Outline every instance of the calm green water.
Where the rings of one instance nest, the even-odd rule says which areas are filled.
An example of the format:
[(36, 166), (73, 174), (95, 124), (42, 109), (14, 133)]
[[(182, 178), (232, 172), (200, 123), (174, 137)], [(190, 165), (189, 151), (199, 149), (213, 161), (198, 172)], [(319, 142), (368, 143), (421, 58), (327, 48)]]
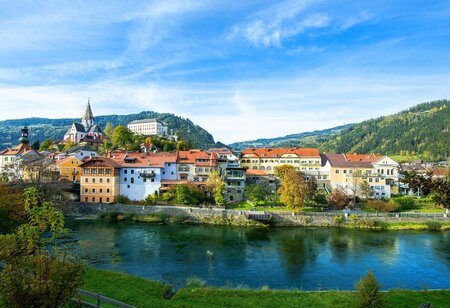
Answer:
[(369, 268), (374, 272), (383, 289), (394, 288), (422, 289), (450, 288), (450, 232), (383, 232), (352, 230), (284, 228), (260, 229), (212, 226), (156, 225), (140, 223), (109, 223), (103, 221), (70, 219), (67, 224), (73, 231), (72, 240), (73, 248), (93, 266), (103, 269), (117, 270), (163, 282), (179, 287), (183, 286), (187, 278), (193, 276), (201, 278), (210, 285), (219, 286), (244, 284), (255, 289), (267, 284), (271, 288), (287, 289), (296, 288), (307, 290), (328, 289), (353, 289), (355, 281)]

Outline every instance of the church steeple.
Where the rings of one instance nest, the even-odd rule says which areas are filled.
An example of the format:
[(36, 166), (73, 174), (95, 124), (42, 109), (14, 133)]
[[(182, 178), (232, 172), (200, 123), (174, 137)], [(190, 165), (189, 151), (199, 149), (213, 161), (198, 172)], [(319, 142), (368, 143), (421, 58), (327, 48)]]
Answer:
[(90, 100), (88, 97), (88, 103), (84, 114), (82, 118), (82, 122), (83, 126), (87, 129), (93, 125), (94, 125), (94, 117), (91, 108), (90, 104)]
[(19, 138), (19, 142), (22, 144), (29, 144), (28, 128), (26, 126), (21, 129), (21, 137)]

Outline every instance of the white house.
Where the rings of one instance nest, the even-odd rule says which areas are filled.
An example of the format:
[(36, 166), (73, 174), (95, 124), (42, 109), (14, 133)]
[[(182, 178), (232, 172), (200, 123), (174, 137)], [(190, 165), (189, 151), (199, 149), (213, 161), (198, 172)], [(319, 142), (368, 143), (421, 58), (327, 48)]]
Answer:
[(64, 136), (64, 140), (68, 142), (69, 141), (75, 144), (79, 144), (80, 142), (95, 143), (102, 143), (103, 137), (103, 133), (100, 127), (95, 123), (93, 114), (90, 105), (89, 100), (84, 114), (81, 123), (75, 122), (71, 126)]
[(170, 133), (168, 127), (159, 122), (155, 119), (144, 119), (142, 120), (136, 120), (131, 122), (127, 125), (128, 129), (137, 134), (139, 134), (147, 136), (166, 136)]

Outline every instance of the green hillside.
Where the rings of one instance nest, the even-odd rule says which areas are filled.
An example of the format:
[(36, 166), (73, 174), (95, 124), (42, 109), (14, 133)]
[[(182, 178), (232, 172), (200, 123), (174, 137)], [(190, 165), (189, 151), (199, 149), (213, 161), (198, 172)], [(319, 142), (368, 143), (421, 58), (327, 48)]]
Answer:
[(401, 159), (418, 158), (426, 160), (440, 160), (447, 159), (450, 155), (450, 100), (440, 100), (427, 103), (420, 104), (407, 110), (394, 114), (364, 121), (360, 123), (347, 125), (324, 130), (303, 133), (268, 139), (260, 139), (229, 144), (232, 148), (241, 149), (256, 147), (317, 147), (322, 152), (353, 153), (375, 153), (391, 155), (399, 155)]
[(450, 155), (450, 101), (446, 100), (440, 100), (421, 104), (396, 114), (367, 120), (342, 130), (339, 134), (319, 145), (319, 149), (324, 152), (327, 151), (342, 153), (352, 152), (357, 153), (377, 153), (391, 155), (401, 154), (402, 156), (417, 155), (423, 159), (428, 160), (436, 160), (447, 159)]
[[(95, 117), (95, 120), (103, 129), (108, 121), (114, 126), (121, 125), (125, 125), (134, 120), (149, 118), (155, 118), (160, 121), (168, 124), (169, 128), (173, 129), (183, 140), (189, 143), (191, 147), (204, 149), (215, 145), (212, 135), (205, 130), (188, 119), (181, 118), (173, 114), (163, 113), (164, 114), (148, 111), (136, 114), (122, 115), (113, 115), (99, 116)], [(27, 118), (23, 119), (0, 121), (0, 149), (16, 145), (20, 136), (20, 127), (27, 125), (30, 129), (30, 136), (31, 142), (38, 140), (41, 142), (46, 139), (57, 140), (63, 139), (64, 134), (74, 121), (79, 122), (81, 118), (63, 119), (33, 118)]]

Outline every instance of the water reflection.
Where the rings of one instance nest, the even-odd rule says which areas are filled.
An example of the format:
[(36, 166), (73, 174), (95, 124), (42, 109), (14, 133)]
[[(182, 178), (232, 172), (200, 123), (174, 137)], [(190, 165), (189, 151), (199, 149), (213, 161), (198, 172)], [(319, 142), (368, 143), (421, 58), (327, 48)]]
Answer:
[(192, 276), (200, 277), (212, 285), (222, 286), (229, 282), (235, 285), (243, 283), (252, 287), (268, 285), (272, 288), (292, 288), (297, 287), (305, 289), (329, 288), (352, 289), (355, 281), (369, 268), (373, 270), (384, 289), (398, 287), (419, 289), (425, 285), (431, 288), (450, 288), (450, 232), (421, 233), (409, 232), (382, 232), (351, 230), (286, 228), (270, 229), (235, 228), (211, 226), (155, 225), (136, 223), (112, 223), (89, 220), (69, 220), (69, 227), (74, 230), (72, 248), (93, 265), (100, 268), (121, 270), (137, 275), (166, 282), (176, 286), (183, 286), (186, 278)]

